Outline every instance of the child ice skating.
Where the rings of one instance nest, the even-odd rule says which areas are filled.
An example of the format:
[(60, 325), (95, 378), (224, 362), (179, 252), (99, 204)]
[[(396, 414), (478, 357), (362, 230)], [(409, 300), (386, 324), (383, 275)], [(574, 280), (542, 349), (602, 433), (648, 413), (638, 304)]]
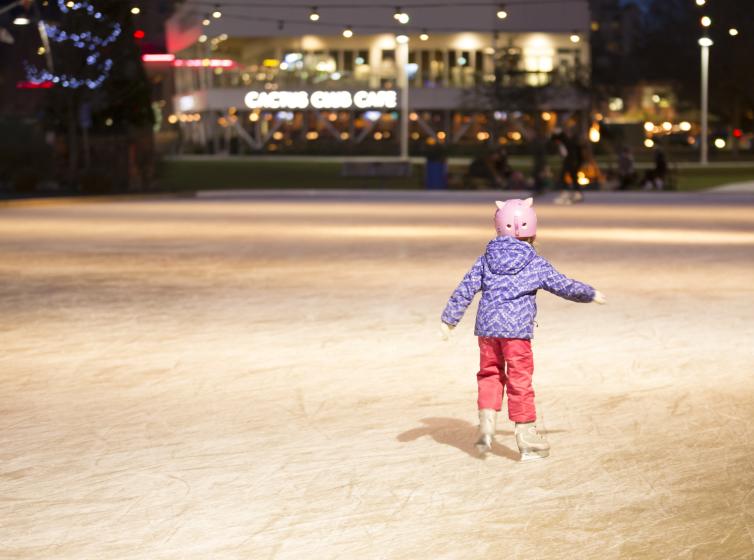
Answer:
[(537, 218), (530, 199), (514, 199), (503, 202), (498, 201), (494, 219), (497, 237), (488, 243), (485, 253), (478, 258), (451, 296), (442, 314), (441, 330), (445, 339), (461, 319), (476, 293), (482, 291), (477, 313), (475, 330), (480, 350), (480, 367), (477, 377), (478, 384), (479, 436), (476, 446), (481, 455), (490, 450), (495, 431), (496, 415), (502, 408), (503, 392), (507, 390), (509, 419), (515, 423), (515, 437), (523, 461), (548, 457), (550, 444), (537, 432), (534, 393), (532, 388), (533, 358), (531, 343), (537, 310), (536, 290), (543, 289), (570, 301), (605, 303), (605, 297), (591, 286), (568, 278), (554, 269), (549, 262), (537, 254), (532, 244), (536, 236)]

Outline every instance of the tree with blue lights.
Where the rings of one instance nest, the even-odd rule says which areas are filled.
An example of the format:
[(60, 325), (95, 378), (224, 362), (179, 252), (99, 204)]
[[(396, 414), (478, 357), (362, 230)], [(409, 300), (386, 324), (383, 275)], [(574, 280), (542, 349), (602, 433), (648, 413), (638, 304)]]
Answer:
[(57, 6), (61, 16), (60, 23), (43, 22), (52, 50), (53, 68), (40, 69), (30, 64), (26, 65), (28, 79), (33, 83), (51, 82), (59, 87), (75, 89), (84, 88), (94, 90), (102, 86), (113, 68), (113, 59), (106, 54), (108, 48), (116, 42), (123, 32), (120, 23), (112, 22), (91, 3), (83, 1), (57, 0)]
[(49, 100), (47, 116), (49, 128), (65, 134), (67, 173), (65, 182), (69, 185), (97, 184), (100, 189), (123, 188), (129, 181), (128, 154), (137, 138), (150, 138), (153, 119), (150, 96), (150, 86), (140, 60), (141, 52), (133, 37), (134, 26), (129, 3), (121, 0), (50, 0), (49, 5), (41, 10), (42, 26), (49, 40), (51, 58), (46, 68), (39, 62), (25, 64), (27, 79), (35, 83), (50, 83), (52, 87), (46, 90)]

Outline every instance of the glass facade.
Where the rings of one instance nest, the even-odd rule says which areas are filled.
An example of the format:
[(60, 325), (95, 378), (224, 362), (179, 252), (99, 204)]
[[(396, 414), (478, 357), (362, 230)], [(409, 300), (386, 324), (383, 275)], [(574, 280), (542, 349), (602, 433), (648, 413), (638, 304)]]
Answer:
[[(349, 48), (337, 39), (331, 47), (316, 49), (293, 48), (280, 45), (269, 47), (260, 39), (223, 40), (212, 45), (208, 54), (199, 44), (180, 56), (226, 58), (235, 61), (233, 68), (215, 68), (208, 72), (197, 72), (196, 68), (176, 68), (176, 88), (179, 95), (214, 88), (250, 88), (263, 89), (273, 87), (281, 89), (309, 88), (332, 89), (357, 89), (362, 88), (387, 89), (395, 87), (397, 73), (395, 47)], [(422, 42), (411, 45), (408, 69), (410, 87), (415, 88), (456, 88), (469, 89), (494, 82), (498, 77), (504, 87), (564, 85), (587, 81), (587, 66), (582, 59), (582, 50), (577, 47), (554, 46), (546, 41), (533, 41), (517, 46), (512, 39), (507, 46), (471, 48), (425, 48)]]

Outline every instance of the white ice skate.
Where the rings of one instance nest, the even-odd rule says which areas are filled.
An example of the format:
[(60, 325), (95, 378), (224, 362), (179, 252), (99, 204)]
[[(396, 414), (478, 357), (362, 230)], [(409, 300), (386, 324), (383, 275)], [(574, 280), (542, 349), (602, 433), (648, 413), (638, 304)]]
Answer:
[(536, 426), (532, 421), (528, 423), (517, 423), (515, 429), (516, 442), (522, 457), (519, 459), (523, 462), (545, 458), (549, 456), (550, 445), (538, 432)]
[(476, 449), (480, 455), (484, 455), (490, 451), (496, 427), (496, 411), (493, 409), (479, 409), (479, 438), (475, 444)]
[(569, 205), (573, 203), (573, 201), (568, 191), (564, 190), (552, 201), (556, 204), (561, 205)]

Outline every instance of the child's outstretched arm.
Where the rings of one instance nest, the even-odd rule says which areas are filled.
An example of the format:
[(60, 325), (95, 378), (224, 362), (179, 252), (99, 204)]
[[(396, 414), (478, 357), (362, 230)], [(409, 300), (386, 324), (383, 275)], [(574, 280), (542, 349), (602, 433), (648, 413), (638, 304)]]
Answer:
[(562, 298), (575, 302), (588, 303), (594, 301), (598, 303), (605, 303), (606, 300), (603, 294), (595, 290), (592, 286), (569, 278), (559, 272), (546, 260), (542, 259), (539, 271), (539, 277), (542, 288)]
[(459, 322), (476, 294), (481, 288), (483, 270), (482, 257), (479, 257), (450, 297), (441, 317), (442, 322), (452, 327), (456, 326)]

